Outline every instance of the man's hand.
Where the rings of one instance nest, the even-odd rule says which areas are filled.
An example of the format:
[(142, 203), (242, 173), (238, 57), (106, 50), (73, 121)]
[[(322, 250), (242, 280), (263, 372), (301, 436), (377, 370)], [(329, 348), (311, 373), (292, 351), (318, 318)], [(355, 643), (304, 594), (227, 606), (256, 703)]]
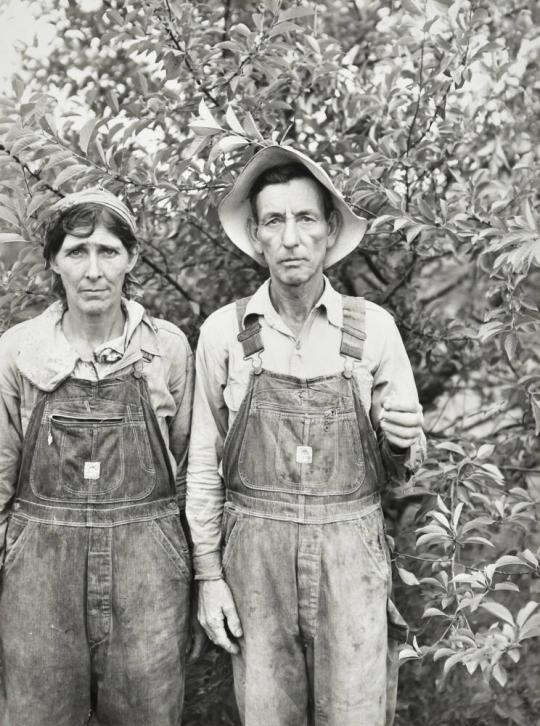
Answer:
[(418, 403), (399, 399), (393, 396), (382, 402), (383, 409), (380, 421), (380, 426), (389, 444), (393, 447), (400, 449), (408, 449), (418, 438), (422, 430), (423, 420), (422, 408)]
[(198, 620), (197, 613), (197, 588), (195, 585), (192, 589), (190, 611), (189, 635), (186, 654), (188, 662), (193, 662), (199, 659), (204, 652), (207, 642), (206, 635)]
[(225, 623), (232, 636), (238, 639), (243, 634), (240, 622), (231, 592), (225, 581), (221, 580), (207, 580), (199, 581), (199, 597), (198, 618), (200, 623), (211, 641), (232, 654), (239, 653), (239, 647), (229, 637), (225, 628)]

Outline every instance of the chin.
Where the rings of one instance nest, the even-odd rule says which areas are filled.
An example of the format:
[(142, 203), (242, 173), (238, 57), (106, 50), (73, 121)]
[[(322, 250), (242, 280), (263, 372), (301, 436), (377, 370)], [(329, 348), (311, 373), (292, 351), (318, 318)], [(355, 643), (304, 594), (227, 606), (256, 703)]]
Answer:
[(298, 270), (291, 270), (289, 274), (282, 275), (281, 280), (282, 284), (293, 286), (301, 285), (307, 282), (314, 276), (306, 271)]
[(79, 307), (84, 314), (92, 316), (95, 315), (101, 315), (111, 310), (111, 306), (110, 301), (97, 300), (95, 301), (89, 301)]

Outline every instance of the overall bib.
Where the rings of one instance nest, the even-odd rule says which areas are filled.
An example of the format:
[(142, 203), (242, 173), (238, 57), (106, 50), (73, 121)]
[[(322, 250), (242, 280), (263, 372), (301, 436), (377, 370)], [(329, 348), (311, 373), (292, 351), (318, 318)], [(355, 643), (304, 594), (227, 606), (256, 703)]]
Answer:
[(234, 597), (244, 632), (239, 655), (233, 657), (236, 698), (244, 726), (381, 726), (393, 721), (396, 678), (386, 670), (395, 664), (394, 649), (389, 649), (387, 609), (391, 580), (379, 493), (385, 478), (377, 441), (352, 373), (352, 359), (361, 359), (365, 337), (365, 302), (360, 298), (345, 298), (341, 353), (345, 358), (345, 370), (334, 375), (303, 379), (266, 371), (256, 357), (264, 350), (259, 321), (243, 323), (247, 300), (238, 301), (239, 340), (253, 366), (248, 389), (225, 443), (223, 460), (226, 500), (223, 527), (223, 569)]
[(41, 393), (33, 411), (24, 441), (19, 478), (6, 538), (6, 550), (0, 597), (0, 638), (3, 694), (7, 711), (2, 720), (3, 726), (85, 726), (92, 711), (94, 721), (102, 726), (178, 726), (181, 722), (184, 658), (188, 626), (190, 575), (189, 552), (180, 521), (170, 460), (149, 397), (141, 359), (127, 377), (88, 381), (69, 377), (51, 393)]

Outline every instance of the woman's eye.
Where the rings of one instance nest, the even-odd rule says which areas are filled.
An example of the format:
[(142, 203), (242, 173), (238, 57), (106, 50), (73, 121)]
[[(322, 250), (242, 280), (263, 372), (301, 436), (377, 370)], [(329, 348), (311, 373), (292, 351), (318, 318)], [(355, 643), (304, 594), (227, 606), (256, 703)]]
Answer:
[(71, 257), (78, 257), (82, 255), (82, 250), (78, 249), (72, 249), (74, 250), (70, 250), (67, 254)]
[(105, 256), (109, 257), (113, 257), (117, 255), (118, 253), (118, 251), (113, 249), (105, 249), (104, 252)]

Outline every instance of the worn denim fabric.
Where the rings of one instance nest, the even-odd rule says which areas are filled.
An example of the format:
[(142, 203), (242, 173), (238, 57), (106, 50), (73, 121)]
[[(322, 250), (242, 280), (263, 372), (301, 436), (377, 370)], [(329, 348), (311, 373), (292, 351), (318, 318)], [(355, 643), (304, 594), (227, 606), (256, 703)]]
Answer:
[(5, 706), (3, 726), (85, 726), (91, 710), (100, 726), (178, 726), (182, 718), (184, 653), (188, 628), (190, 560), (175, 498), (175, 486), (168, 456), (139, 365), (129, 377), (92, 382), (71, 378), (38, 400), (25, 437), (19, 483), (8, 526), (0, 599), (0, 638)]
[(376, 437), (361, 403), (355, 380), (342, 374), (305, 380), (261, 370), (253, 373), (248, 391), (225, 443), (223, 467), (228, 494), (223, 527), (223, 570), (234, 597), (244, 632), (238, 656), (233, 656), (235, 690), (243, 726), (384, 726), (392, 723), (395, 704), (395, 648), (388, 645), (389, 629), (388, 608), (400, 626), (405, 625), (389, 602), (391, 579), (379, 494), (384, 478)]
[(376, 503), (360, 518), (346, 522), (306, 525), (251, 516), (229, 510), (226, 516), (226, 542), (223, 565), (226, 579), (233, 592), (245, 636), (239, 640), (240, 654), (233, 657), (235, 691), (242, 722), (247, 726), (381, 726), (392, 722), (394, 705), (392, 687), (387, 695), (388, 638), (386, 605), (390, 578), (380, 507)]
[(252, 374), (248, 390), (225, 442), (223, 460), (223, 469), (228, 501), (254, 514), (306, 523), (322, 523), (356, 518), (363, 509), (367, 499), (381, 490), (384, 480), (384, 474), (375, 434), (361, 403), (355, 378), (339, 375), (302, 379), (262, 370)]

